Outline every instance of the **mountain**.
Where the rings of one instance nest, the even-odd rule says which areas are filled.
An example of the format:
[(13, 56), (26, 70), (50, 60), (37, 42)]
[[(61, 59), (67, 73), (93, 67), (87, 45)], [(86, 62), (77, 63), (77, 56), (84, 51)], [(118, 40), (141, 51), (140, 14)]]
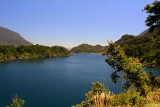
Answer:
[(132, 41), (132, 39), (136, 37), (132, 35), (124, 34), (126, 35), (123, 35), (120, 39), (115, 42), (117, 44), (121, 46), (121, 47), (129, 43), (131, 39)]
[(119, 45), (123, 47), (124, 46), (131, 45), (135, 44), (133, 45), (136, 45), (144, 43), (148, 43), (153, 36), (156, 38), (159, 37), (160, 31), (160, 27), (156, 27), (158, 28), (155, 28), (153, 32), (150, 32), (149, 29), (147, 29), (138, 35), (136, 36), (126, 34), (121, 37), (120, 39), (115, 42), (115, 44)]
[(148, 33), (149, 31), (149, 29), (146, 29), (146, 30), (139, 34), (138, 36), (142, 36)]
[(125, 35), (117, 41), (115, 42), (116, 44), (121, 46), (127, 55), (130, 56), (135, 57), (140, 59), (140, 62), (147, 64), (153, 65), (160, 66), (160, 27), (156, 27), (158, 28), (154, 28), (154, 29), (151, 33), (150, 30), (147, 30), (141, 33), (140, 35), (136, 36), (127, 36)]
[(103, 52), (106, 48), (106, 47), (99, 45), (91, 46), (93, 45), (86, 44), (82, 44), (78, 46), (71, 49), (71, 52), (76, 53), (98, 53)]
[(3, 27), (0, 27), (0, 45), (11, 45), (15, 46), (24, 45), (31, 45), (33, 44), (29, 42), (24, 39), (21, 35), (16, 32), (10, 30)]

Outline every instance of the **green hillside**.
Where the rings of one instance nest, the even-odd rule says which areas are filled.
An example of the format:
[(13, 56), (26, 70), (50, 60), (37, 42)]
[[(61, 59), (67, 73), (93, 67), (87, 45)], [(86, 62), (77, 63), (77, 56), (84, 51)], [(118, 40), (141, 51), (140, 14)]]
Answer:
[(139, 58), (141, 62), (147, 64), (160, 66), (160, 27), (156, 27), (152, 32), (148, 31), (148, 32), (142, 35), (142, 34), (139, 36), (126, 35), (122, 36), (122, 38), (115, 42), (117, 44), (123, 47), (123, 48), (125, 52), (128, 56), (131, 56)]
[(105, 49), (105, 47), (100, 45), (96, 45), (94, 46), (87, 44), (82, 44), (78, 46), (71, 49), (71, 52), (78, 53), (99, 53), (104, 51)]
[(115, 42), (117, 44), (121, 46), (125, 46), (125, 45), (129, 44), (130, 41), (134, 38), (136, 37), (132, 35), (124, 34), (126, 35), (123, 35), (120, 39)]
[(15, 32), (10, 30), (3, 27), (0, 27), (0, 45), (11, 45), (16, 46), (23, 45), (27, 46), (25, 45), (31, 45), (33, 44), (27, 41), (19, 34)]

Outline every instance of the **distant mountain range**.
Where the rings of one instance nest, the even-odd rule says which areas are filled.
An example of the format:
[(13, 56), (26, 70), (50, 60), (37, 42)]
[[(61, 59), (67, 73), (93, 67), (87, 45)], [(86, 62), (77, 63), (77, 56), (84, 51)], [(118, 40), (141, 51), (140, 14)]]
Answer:
[(93, 46), (88, 44), (82, 44), (78, 46), (71, 49), (70, 51), (74, 53), (98, 53), (102, 52), (107, 48), (105, 46), (97, 45)]
[(0, 45), (11, 45), (16, 46), (23, 45), (27, 46), (25, 45), (31, 45), (33, 44), (23, 38), (21, 35), (16, 32), (13, 31), (3, 27), (0, 27)]

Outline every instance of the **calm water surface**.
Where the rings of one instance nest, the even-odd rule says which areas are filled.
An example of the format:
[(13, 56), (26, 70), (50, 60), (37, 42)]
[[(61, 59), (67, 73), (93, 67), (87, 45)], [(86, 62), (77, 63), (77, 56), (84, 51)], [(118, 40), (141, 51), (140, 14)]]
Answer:
[[(66, 57), (53, 58), (37, 59), (18, 60), (10, 61), (0, 62), (0, 107), (4, 107), (11, 103), (11, 98), (16, 94), (26, 101), (24, 107), (69, 107), (72, 105), (80, 103), (85, 99), (85, 93), (91, 89), (91, 82), (97, 82), (95, 81), (103, 82), (108, 89), (116, 94), (123, 91), (121, 83), (122, 84), (123, 80), (119, 80), (119, 83), (115, 85), (112, 82), (110, 75), (113, 70), (108, 64), (104, 62), (105, 57), (98, 54), (75, 54), (74, 56)], [(150, 68), (154, 70), (154, 75), (160, 76), (160, 69), (156, 68), (149, 67), (145, 67), (145, 71), (149, 72)]]

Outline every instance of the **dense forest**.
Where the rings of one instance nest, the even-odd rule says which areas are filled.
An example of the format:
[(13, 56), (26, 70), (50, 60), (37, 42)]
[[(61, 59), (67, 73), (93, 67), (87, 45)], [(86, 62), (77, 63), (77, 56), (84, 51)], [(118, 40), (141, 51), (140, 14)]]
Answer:
[(71, 54), (66, 48), (59, 46), (54, 46), (50, 47), (46, 46), (42, 46), (37, 44), (38, 45), (24, 46), (20, 46), (16, 47), (12, 46), (0, 46), (0, 58), (1, 62), (3, 60), (21, 59), (36, 58), (54, 57), (65, 56), (69, 56)]
[(160, 66), (160, 27), (156, 27), (151, 33), (149, 30), (146, 34), (138, 36), (128, 35), (121, 36), (123, 37), (114, 43), (116, 43), (116, 44), (120, 45), (128, 56), (136, 57), (137, 58), (141, 60), (139, 61), (145, 64), (148, 64), (153, 65)]
[(91, 46), (93, 45), (86, 44), (82, 44), (78, 46), (71, 49), (71, 52), (78, 53), (100, 53), (105, 51), (106, 49), (106, 47), (99, 45)]

